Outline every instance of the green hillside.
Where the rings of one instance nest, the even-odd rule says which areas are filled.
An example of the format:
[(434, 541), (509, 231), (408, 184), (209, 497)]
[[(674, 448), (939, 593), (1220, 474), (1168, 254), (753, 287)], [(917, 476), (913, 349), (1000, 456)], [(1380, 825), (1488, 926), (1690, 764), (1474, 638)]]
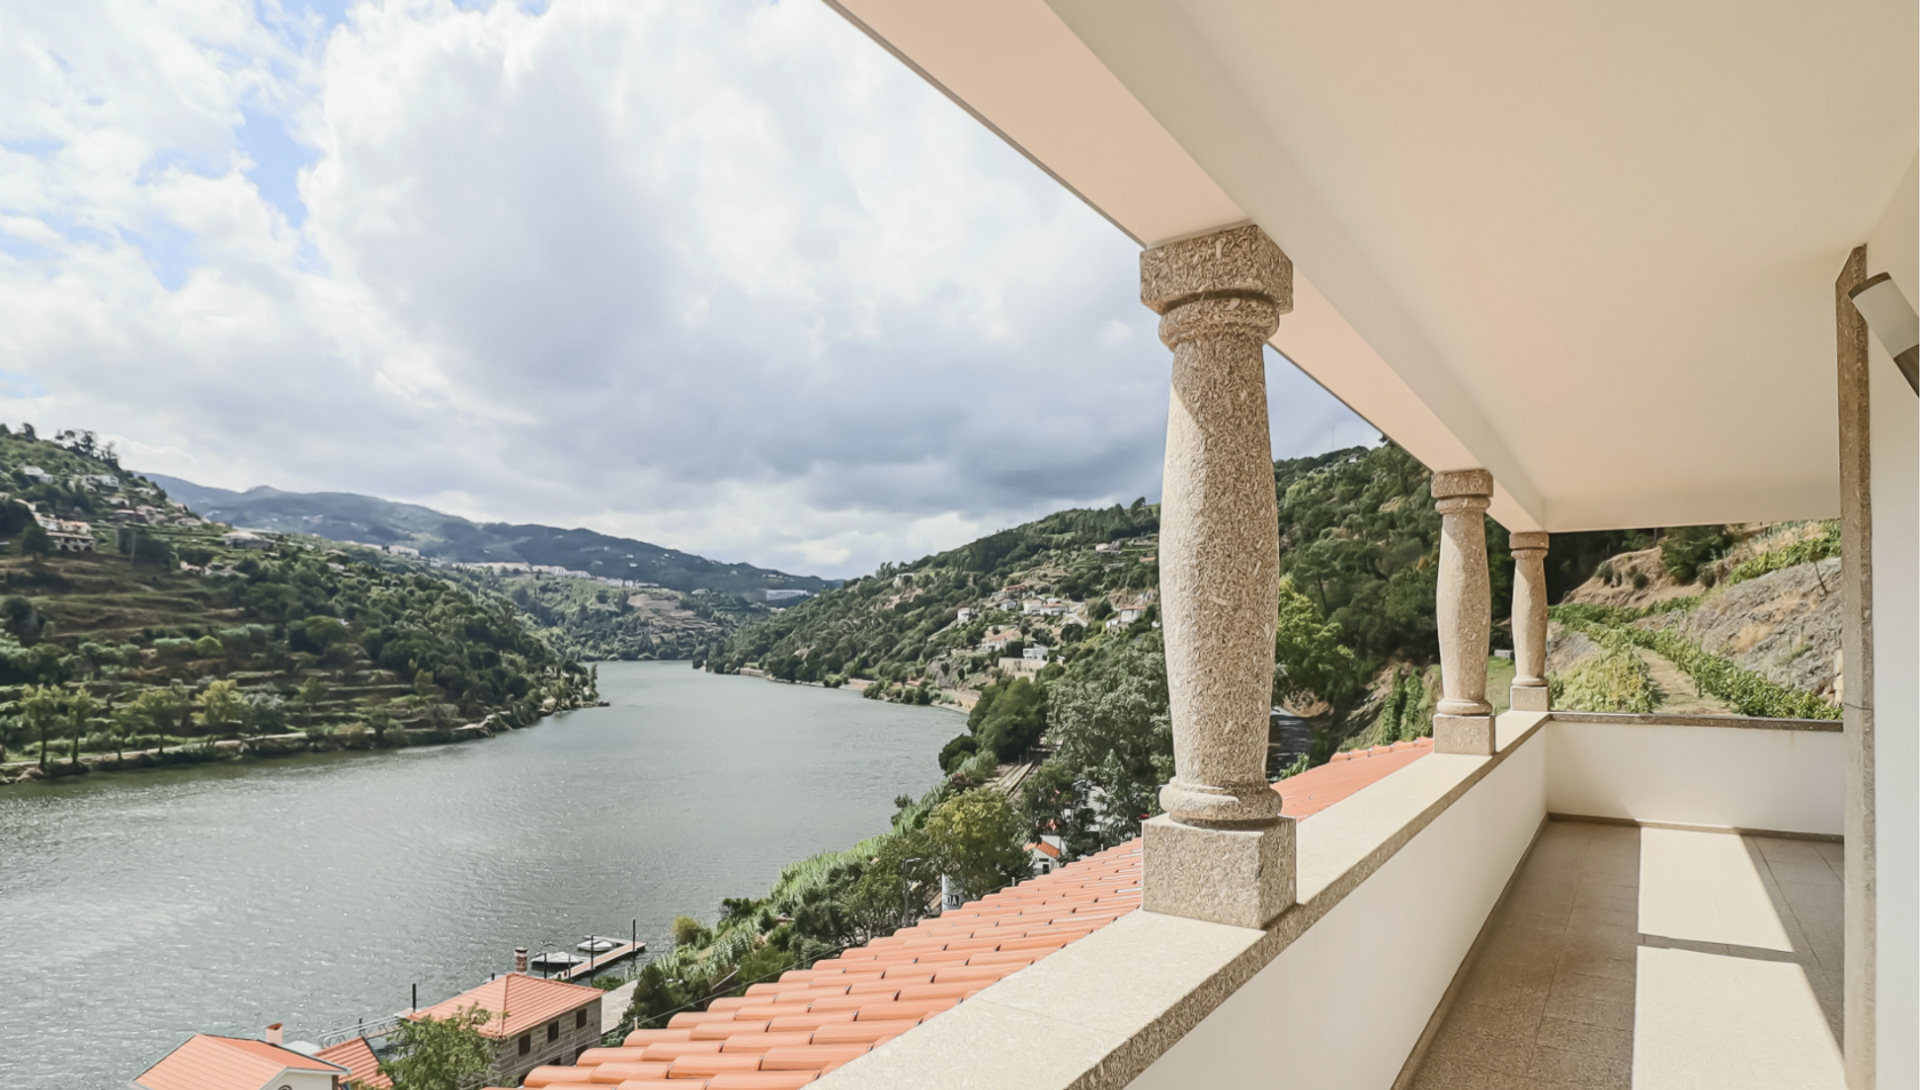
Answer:
[[(484, 723), (483, 732), (530, 723), (544, 712), (593, 701), (592, 674), (555, 653), (505, 600), (490, 600), (428, 575), (389, 571), (298, 542), (227, 542), (222, 528), (165, 503), (163, 493), (123, 470), (90, 437), (63, 434), (59, 443), (0, 433), (0, 475), (15, 487), (0, 513), (0, 758), (0, 779), (199, 760), (225, 755), (388, 745), (451, 736), (462, 724)], [(69, 521), (64, 528), (92, 536), (96, 552), (52, 552), (24, 502)]]

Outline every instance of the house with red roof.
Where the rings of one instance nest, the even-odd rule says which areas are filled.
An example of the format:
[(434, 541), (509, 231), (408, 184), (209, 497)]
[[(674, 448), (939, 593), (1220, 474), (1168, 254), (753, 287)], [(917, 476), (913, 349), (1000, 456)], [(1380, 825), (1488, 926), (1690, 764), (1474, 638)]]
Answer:
[(506, 1085), (516, 1085), (533, 1068), (574, 1061), (600, 1043), (603, 992), (596, 988), (536, 977), (520, 971), (503, 975), (432, 1006), (406, 1014), (410, 1020), (446, 1020), (475, 1007), (492, 1015), (479, 1029), (479, 1033), (497, 1043), (494, 1078)]
[[(279, 1043), (204, 1034), (196, 1034), (129, 1083), (134, 1090), (345, 1090), (350, 1070), (346, 1066), (290, 1049)], [(269, 1033), (277, 1036), (278, 1026)]]
[(349, 1073), (342, 1081), (345, 1086), (358, 1090), (363, 1087), (373, 1090), (391, 1090), (393, 1082), (379, 1071), (379, 1059), (365, 1037), (355, 1036), (314, 1053), (317, 1058), (346, 1067)]

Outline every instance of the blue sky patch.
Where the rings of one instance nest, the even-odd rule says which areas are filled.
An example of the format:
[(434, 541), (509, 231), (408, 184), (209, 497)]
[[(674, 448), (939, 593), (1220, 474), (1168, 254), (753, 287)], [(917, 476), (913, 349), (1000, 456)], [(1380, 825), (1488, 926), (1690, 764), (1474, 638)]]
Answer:
[(298, 193), (298, 171), (317, 159), (317, 153), (294, 141), (281, 121), (251, 108), (243, 108), (244, 125), (237, 133), (239, 147), (255, 164), (247, 173), (264, 198), (281, 210), (290, 224), (297, 228), (305, 221), (307, 210)]

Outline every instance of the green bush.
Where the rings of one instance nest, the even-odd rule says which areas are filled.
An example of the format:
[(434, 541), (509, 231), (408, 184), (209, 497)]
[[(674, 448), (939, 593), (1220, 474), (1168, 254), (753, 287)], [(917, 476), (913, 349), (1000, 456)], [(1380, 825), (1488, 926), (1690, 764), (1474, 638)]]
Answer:
[(208, 635), (195, 640), (192, 645), (195, 658), (208, 659), (223, 657), (225, 653), (225, 646), (218, 638)]
[(1631, 648), (1631, 643), (1610, 638), (1599, 654), (1581, 663), (1562, 680), (1561, 691), (1555, 695), (1554, 706), (1575, 711), (1651, 713), (1658, 702), (1658, 692), (1653, 683), (1649, 667)]
[(1671, 530), (1661, 539), (1660, 553), (1663, 566), (1680, 583), (1689, 583), (1695, 581), (1703, 565), (1724, 555), (1734, 540), (1723, 525), (1679, 527)]
[(1748, 560), (1733, 569), (1725, 581), (1730, 585), (1735, 584), (1795, 565), (1827, 559), (1841, 554), (1840, 528), (1837, 522), (1827, 524), (1827, 531), (1821, 537), (1799, 542), (1785, 548), (1768, 552)]

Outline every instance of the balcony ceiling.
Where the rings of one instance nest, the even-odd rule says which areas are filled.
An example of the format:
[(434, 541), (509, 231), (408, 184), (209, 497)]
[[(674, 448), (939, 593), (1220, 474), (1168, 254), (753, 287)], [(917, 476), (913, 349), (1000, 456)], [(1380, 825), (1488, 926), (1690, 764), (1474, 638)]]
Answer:
[(1493, 514), (1512, 528), (1557, 530), (1831, 516), (1838, 512), (1832, 283), (1848, 251), (1866, 239), (1915, 164), (1920, 126), (1916, 6), (1909, 0), (1809, 4), (1650, 0), (1590, 5), (1465, 0), (1443, 5), (1287, 0), (835, 0), (843, 12), (1144, 245), (1253, 219), (1296, 261), (1296, 308), (1273, 343), (1299, 366), (1435, 469), (1486, 466), (1501, 484)]

